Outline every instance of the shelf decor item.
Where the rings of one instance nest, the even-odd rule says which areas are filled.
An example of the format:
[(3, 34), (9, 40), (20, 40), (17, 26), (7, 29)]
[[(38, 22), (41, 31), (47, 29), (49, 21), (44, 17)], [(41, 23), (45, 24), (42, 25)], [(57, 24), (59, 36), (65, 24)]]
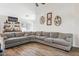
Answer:
[(45, 22), (45, 17), (43, 16), (41, 16), (40, 20), (40, 24), (44, 24)]
[(20, 22), (19, 22), (17, 17), (14, 17), (8, 16), (8, 19), (4, 22), (4, 26), (3, 29), (4, 27), (3, 32), (21, 32), (21, 29)]
[(51, 13), (47, 13), (47, 25), (52, 25), (52, 13), (50, 12)]
[(60, 26), (62, 21), (62, 20), (60, 16), (56, 16), (54, 20), (54, 24), (57, 26)]
[(15, 17), (8, 16), (8, 21), (15, 22), (19, 21), (18, 20), (18, 19), (19, 18)]

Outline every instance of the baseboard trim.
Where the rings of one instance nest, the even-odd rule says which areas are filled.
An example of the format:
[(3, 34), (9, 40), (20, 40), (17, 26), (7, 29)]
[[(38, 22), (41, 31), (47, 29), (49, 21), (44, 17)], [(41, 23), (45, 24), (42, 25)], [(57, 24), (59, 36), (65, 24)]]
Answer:
[(74, 46), (72, 47), (79, 48), (79, 46)]

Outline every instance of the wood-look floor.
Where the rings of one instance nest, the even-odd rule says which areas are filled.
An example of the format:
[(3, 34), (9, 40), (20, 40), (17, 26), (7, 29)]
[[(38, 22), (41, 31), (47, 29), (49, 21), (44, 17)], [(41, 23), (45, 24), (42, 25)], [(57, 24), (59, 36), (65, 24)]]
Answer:
[(51, 47), (38, 43), (27, 43), (29, 44), (25, 44), (21, 45), (11, 48), (6, 49), (5, 54), (7, 56), (79, 56), (79, 49), (78, 48), (74, 48), (69, 52), (68, 52), (58, 49)]

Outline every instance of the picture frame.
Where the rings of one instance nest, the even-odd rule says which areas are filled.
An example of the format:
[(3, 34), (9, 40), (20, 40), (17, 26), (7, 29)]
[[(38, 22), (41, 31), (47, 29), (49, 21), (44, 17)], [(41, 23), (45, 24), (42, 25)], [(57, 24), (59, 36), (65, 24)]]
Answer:
[(45, 22), (45, 17), (43, 16), (41, 16), (40, 20), (40, 24), (44, 24)]
[(48, 13), (47, 14), (47, 25), (52, 25), (52, 12)]
[(54, 20), (54, 24), (57, 26), (60, 26), (62, 21), (62, 20), (60, 16), (56, 16)]

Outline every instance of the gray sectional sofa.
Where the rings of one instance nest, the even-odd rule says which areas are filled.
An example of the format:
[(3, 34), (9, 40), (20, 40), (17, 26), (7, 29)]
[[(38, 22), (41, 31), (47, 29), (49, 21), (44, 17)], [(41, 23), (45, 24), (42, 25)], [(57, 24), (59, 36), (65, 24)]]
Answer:
[(24, 43), (31, 42), (37, 42), (48, 45), (49, 46), (55, 47), (61, 49), (68, 51), (70, 51), (72, 47), (73, 42), (72, 44), (73, 40), (73, 35), (69, 33), (65, 33), (53, 32), (7, 32), (2, 35), (4, 39), (5, 43), (5, 48), (7, 48), (19, 45)]

